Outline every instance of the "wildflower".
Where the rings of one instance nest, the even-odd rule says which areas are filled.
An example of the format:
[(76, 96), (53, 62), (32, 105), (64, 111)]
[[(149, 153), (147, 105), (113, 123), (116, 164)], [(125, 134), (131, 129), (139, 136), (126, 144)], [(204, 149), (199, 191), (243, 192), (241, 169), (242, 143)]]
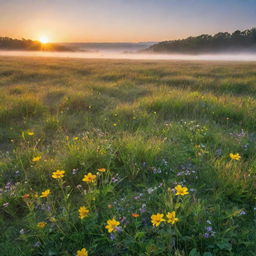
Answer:
[(212, 226), (207, 226), (206, 228), (206, 232), (203, 234), (204, 238), (208, 239), (209, 238), (215, 236), (215, 233), (217, 232), (214, 232)]
[(81, 206), (78, 211), (79, 213), (80, 220), (81, 219), (83, 219), (88, 216), (89, 211), (85, 206)]
[(50, 189), (48, 189), (42, 192), (40, 197), (43, 198), (44, 198), (48, 197), (51, 192)]
[(60, 179), (64, 177), (65, 171), (61, 170), (58, 170), (52, 173), (52, 178), (56, 179)]
[(148, 188), (147, 190), (148, 194), (150, 194), (154, 192), (157, 188), (155, 187), (153, 188)]
[(116, 238), (116, 235), (113, 233), (110, 234), (110, 239), (113, 240), (117, 239)]
[(119, 174), (117, 174), (113, 177), (112, 177), (111, 181), (114, 183), (116, 183), (120, 181), (120, 177)]
[(146, 212), (146, 204), (142, 204), (141, 208), (140, 209), (141, 214), (142, 213)]
[(40, 241), (37, 241), (34, 245), (34, 247), (40, 247), (41, 245)]
[(204, 233), (203, 237), (204, 235), (204, 238), (208, 239), (210, 236), (210, 234), (206, 232), (207, 233)]
[(177, 185), (175, 188), (176, 192), (176, 195), (180, 195), (185, 196), (183, 195), (189, 194), (188, 189), (187, 187), (182, 187), (181, 185)]
[(30, 195), (29, 194), (25, 194), (21, 197), (24, 199), (26, 199), (30, 197)]
[(74, 137), (73, 140), (75, 141), (79, 139), (79, 137)]
[(88, 256), (88, 250), (87, 252), (86, 248), (82, 248), (82, 249), (77, 251), (76, 256)]
[(26, 133), (30, 136), (33, 136), (34, 134), (34, 132), (28, 132)]
[(113, 123), (113, 126), (116, 127), (118, 125), (115, 123)]
[(117, 178), (113, 177), (112, 180), (113, 183), (116, 183), (120, 180)]
[(93, 183), (95, 181), (96, 177), (96, 175), (91, 174), (93, 173), (88, 173), (88, 174), (83, 176), (85, 177), (81, 180), (88, 183)]
[(22, 235), (26, 234), (25, 233), (25, 230), (23, 229), (22, 229), (18, 232)]
[(158, 174), (162, 173), (162, 172), (161, 168), (159, 168), (153, 167), (153, 172), (154, 174)]
[(33, 157), (32, 162), (36, 162), (41, 160), (41, 156), (36, 156), (38, 157)]
[(111, 219), (107, 221), (108, 226), (107, 224), (105, 227), (108, 231), (109, 233), (117, 231), (117, 228), (120, 224), (120, 222), (115, 220), (115, 218)]
[(45, 222), (38, 222), (37, 227), (42, 229), (45, 228), (45, 227), (47, 223)]
[(207, 226), (209, 227), (206, 227), (207, 232), (212, 232), (213, 230), (214, 229), (210, 226)]
[(229, 155), (232, 160), (238, 160), (236, 161), (240, 160), (241, 157), (239, 153), (233, 154), (234, 153), (230, 153), (230, 155)]
[(164, 216), (164, 214), (157, 213), (157, 214), (152, 215), (151, 218), (151, 224), (152, 222), (153, 226), (158, 227), (161, 223), (162, 222), (167, 221), (163, 218)]
[(116, 231), (120, 233), (121, 231), (122, 233), (122, 227), (118, 227), (120, 226), (116, 227)]
[(140, 215), (136, 213), (132, 213), (131, 216), (135, 218), (138, 218)]
[(246, 215), (246, 213), (243, 209), (240, 213), (240, 215)]
[(72, 172), (73, 175), (77, 174), (78, 169), (73, 169)]
[(166, 216), (167, 218), (167, 222), (173, 224), (174, 224), (180, 220), (177, 218), (176, 217), (176, 212), (174, 211), (171, 212), (168, 212)]
[(106, 172), (108, 170), (105, 168), (99, 168), (98, 171), (101, 172)]

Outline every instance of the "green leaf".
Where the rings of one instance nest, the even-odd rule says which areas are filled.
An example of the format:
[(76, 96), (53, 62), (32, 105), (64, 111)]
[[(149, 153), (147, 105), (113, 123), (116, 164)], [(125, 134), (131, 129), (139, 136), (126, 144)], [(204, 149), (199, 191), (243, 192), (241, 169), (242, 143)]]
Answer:
[(135, 239), (140, 239), (144, 237), (145, 236), (145, 232), (137, 232), (135, 235)]
[(206, 252), (202, 255), (205, 256), (212, 256), (212, 253), (208, 252)]
[(224, 250), (228, 250), (229, 252), (232, 248), (232, 246), (229, 242), (223, 241), (222, 242), (218, 242), (217, 245), (219, 248), (219, 249)]
[(200, 253), (196, 250), (198, 249), (194, 248), (190, 251), (189, 256), (200, 256)]

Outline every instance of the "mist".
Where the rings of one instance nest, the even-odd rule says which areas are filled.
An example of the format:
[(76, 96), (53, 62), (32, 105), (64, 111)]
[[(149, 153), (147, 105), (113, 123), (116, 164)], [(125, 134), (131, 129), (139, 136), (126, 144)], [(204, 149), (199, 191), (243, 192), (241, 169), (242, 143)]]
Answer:
[(0, 51), (0, 56), (10, 56), (33, 57), (45, 57), (70, 58), (93, 59), (116, 59), (139, 60), (171, 60), (194, 61), (256, 61), (256, 53), (233, 53), (211, 54), (200, 54), (196, 55), (182, 54), (163, 54), (141, 53), (130, 53), (114, 51), (110, 52), (109, 51), (87, 52), (55, 52), (33, 51)]

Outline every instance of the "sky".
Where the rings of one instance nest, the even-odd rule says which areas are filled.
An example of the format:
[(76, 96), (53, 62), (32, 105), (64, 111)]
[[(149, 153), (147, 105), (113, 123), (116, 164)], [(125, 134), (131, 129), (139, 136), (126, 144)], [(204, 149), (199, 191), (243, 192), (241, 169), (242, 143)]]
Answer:
[(231, 32), (238, 29), (242, 30), (254, 27), (256, 27), (256, 0), (0, 0), (0, 36), (7, 36), (15, 38), (23, 38), (37, 40), (43, 37), (47, 38), (52, 42), (133, 42), (158, 41), (178, 39), (206, 33), (211, 34), (219, 32)]

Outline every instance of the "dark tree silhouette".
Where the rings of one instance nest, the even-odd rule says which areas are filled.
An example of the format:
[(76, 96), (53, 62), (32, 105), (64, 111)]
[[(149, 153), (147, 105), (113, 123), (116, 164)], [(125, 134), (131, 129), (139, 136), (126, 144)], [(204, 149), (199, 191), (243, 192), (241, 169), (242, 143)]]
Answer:
[(244, 51), (256, 51), (256, 28), (251, 28), (253, 29), (243, 31), (237, 30), (231, 34), (227, 32), (222, 32), (212, 35), (205, 34), (195, 37), (189, 37), (185, 39), (169, 41), (164, 41), (149, 47), (146, 51), (156, 52), (163, 53), (189, 53), (193, 54), (202, 53), (223, 52)]
[(23, 39), (22, 40), (9, 38), (10, 37), (0, 37), (0, 49), (5, 50), (32, 50), (36, 51), (40, 50), (47, 51), (70, 51), (70, 49), (64, 46), (58, 44), (50, 43), (44, 44), (40, 43), (42, 42)]

